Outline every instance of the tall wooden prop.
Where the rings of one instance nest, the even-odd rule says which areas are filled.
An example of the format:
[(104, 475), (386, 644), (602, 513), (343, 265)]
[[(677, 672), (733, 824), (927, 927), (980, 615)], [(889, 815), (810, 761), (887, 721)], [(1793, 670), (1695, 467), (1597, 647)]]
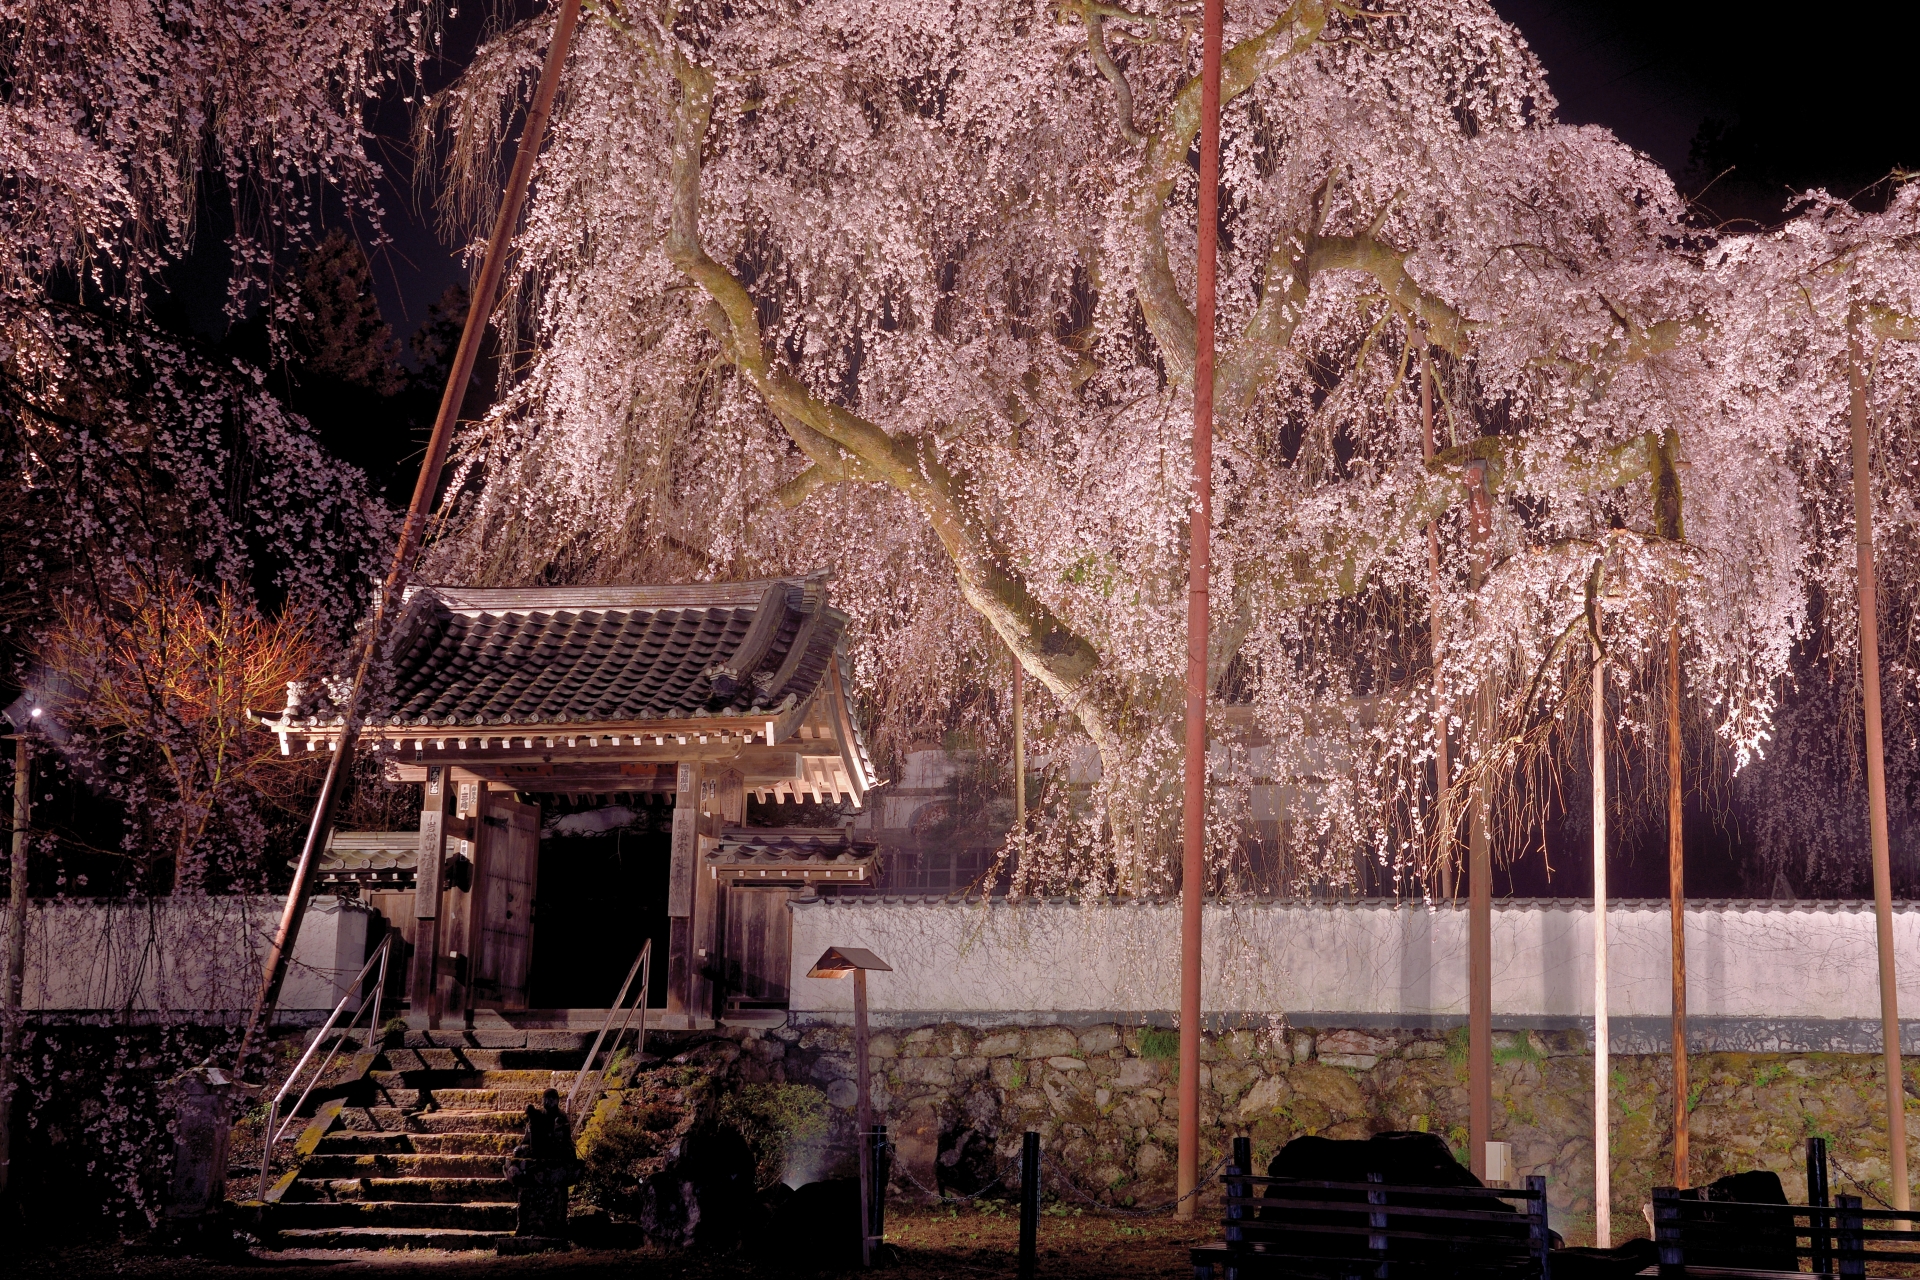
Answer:
[[(1427, 523), (1430, 578), (1430, 645), (1433, 668), (1433, 726), (1436, 756), (1436, 796), (1434, 861), (1442, 899), (1454, 899), (1455, 816), (1452, 807), (1449, 714), (1442, 670), (1443, 630), (1439, 525), (1437, 520)], [(1433, 411), (1433, 372), (1430, 358), (1423, 353), (1420, 396), (1424, 458), (1430, 463), (1437, 449)]]
[(1673, 1113), (1674, 1117), (1673, 1186), (1683, 1188), (1690, 1185), (1689, 1162), (1690, 1093), (1687, 1034), (1684, 859), (1679, 629), (1677, 622), (1669, 629), (1667, 663), (1667, 746), (1670, 913), (1672, 994), (1671, 1048)]
[(1591, 703), (1591, 725), (1593, 852), (1594, 1002), (1594, 1057), (1595, 1243), (1600, 1248), (1611, 1248), (1610, 1181), (1610, 1031), (1608, 1001), (1607, 912), (1607, 793), (1605, 740), (1605, 689), (1607, 662), (1598, 637), (1598, 617), (1596, 601)]
[[(1485, 1178), (1487, 1144), (1492, 1140), (1491, 951), (1491, 874), (1487, 757), (1492, 748), (1491, 679), (1484, 679), (1475, 699), (1475, 735), (1482, 758), (1476, 761), (1469, 798), (1469, 1164), (1474, 1175)], [(1491, 508), (1484, 461), (1475, 459), (1465, 468), (1469, 487), (1472, 586), (1477, 592), (1487, 577)]]
[(1201, 939), (1206, 787), (1212, 431), (1219, 168), (1219, 117), (1223, 0), (1206, 0), (1204, 12), (1199, 181), (1193, 460), (1186, 700), (1183, 832), (1177, 1185), (1180, 1217), (1192, 1218), (1199, 1165), (1199, 1054), (1201, 1033)]
[(1024, 669), (1016, 655), (1013, 668), (1012, 702), (1013, 754), (1015, 817), (1015, 832), (1025, 833), (1027, 800), (1026, 785), (1024, 718)]
[(0, 1008), (0, 1196), (4, 1196), (10, 1184), (12, 1098), (18, 1080), (15, 1065), (20, 1049), (20, 1013), (24, 983), (25, 937), (28, 914), (28, 839), (31, 805), (31, 756), (29, 739), (24, 731), (15, 738), (12, 832), (9, 872), (8, 933), (4, 982), (0, 989), (5, 1006)]
[(1849, 318), (1849, 386), (1862, 688), (1865, 722), (1872, 876), (1874, 891), (1885, 1080), (1888, 1114), (1889, 1172), (1894, 1208), (1904, 1211), (1911, 1207), (1908, 1177), (1905, 1105), (1892, 921), (1888, 820), (1878, 646), (1877, 588), (1874, 557), (1869, 428), (1865, 363), (1856, 314)]
[(243, 1071), (254, 1039), (276, 1006), (300, 928), (317, 858), (329, 835), (334, 815), (357, 742), (367, 686), (384, 638), (386, 621), (402, 599), (430, 516), (460, 407), (476, 364), (511, 242), (556, 93), (559, 77), (579, 14), (580, 0), (560, 0), (554, 31), (472, 296), (470, 308), (388, 576), (377, 595), (372, 623), (366, 630), (341, 725), (266, 964), (262, 985), (237, 1051), (236, 1071)]
[(856, 1069), (856, 1121), (858, 1137), (858, 1172), (860, 1187), (861, 1258), (862, 1266), (871, 1266), (873, 1242), (868, 1234), (873, 1197), (881, 1192), (873, 1184), (871, 1153), (872, 1113), (870, 1089), (868, 1001), (866, 969), (857, 969), (853, 972), (855, 1040), (854, 1053)]

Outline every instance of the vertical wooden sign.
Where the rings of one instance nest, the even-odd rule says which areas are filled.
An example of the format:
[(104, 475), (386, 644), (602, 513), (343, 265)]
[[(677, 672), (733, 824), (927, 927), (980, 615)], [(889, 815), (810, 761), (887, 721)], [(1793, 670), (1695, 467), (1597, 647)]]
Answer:
[(699, 790), (699, 768), (695, 763), (683, 762), (678, 765), (675, 808), (672, 821), (671, 854), (667, 914), (674, 919), (689, 918), (693, 912), (694, 884), (698, 848)]
[(449, 769), (444, 766), (428, 766), (424, 789), (416, 872), (415, 943), (410, 994), (413, 1012), (427, 1012), (429, 1028), (439, 1029), (439, 1008), (436, 960), (440, 944), (438, 922), (442, 864), (446, 837), (446, 818), (452, 798)]

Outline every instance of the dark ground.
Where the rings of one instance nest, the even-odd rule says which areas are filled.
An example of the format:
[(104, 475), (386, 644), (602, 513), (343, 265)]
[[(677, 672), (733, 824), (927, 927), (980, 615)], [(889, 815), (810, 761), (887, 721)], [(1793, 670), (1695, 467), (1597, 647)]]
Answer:
[[(28, 1246), (7, 1246), (5, 1272), (10, 1278), (123, 1276), (132, 1278), (233, 1277), (423, 1276), (433, 1280), (492, 1280), (509, 1277), (647, 1277), (651, 1280), (717, 1280), (721, 1277), (802, 1275), (822, 1278), (856, 1273), (808, 1271), (798, 1266), (774, 1266), (742, 1256), (703, 1256), (652, 1251), (575, 1250), (569, 1253), (522, 1258), (434, 1251), (362, 1253), (264, 1252), (229, 1261), (151, 1256), (106, 1243)], [(1176, 1223), (1169, 1214), (1131, 1220), (1053, 1210), (1041, 1217), (1040, 1275), (1050, 1280), (1116, 1280), (1187, 1275), (1186, 1247), (1218, 1237), (1218, 1224), (1205, 1215), (1191, 1224)], [(868, 1274), (895, 1280), (932, 1280), (936, 1277), (997, 1278), (1015, 1276), (1019, 1220), (1007, 1205), (950, 1211), (890, 1209), (887, 1234), (900, 1257)]]

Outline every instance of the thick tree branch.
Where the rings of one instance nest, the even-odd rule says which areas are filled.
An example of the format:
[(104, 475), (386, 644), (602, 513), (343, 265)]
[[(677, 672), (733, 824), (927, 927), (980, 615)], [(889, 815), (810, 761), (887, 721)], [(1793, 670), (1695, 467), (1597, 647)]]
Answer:
[(954, 475), (931, 443), (912, 436), (894, 436), (864, 418), (820, 398), (768, 356), (751, 295), (739, 281), (707, 253), (699, 234), (702, 152), (713, 105), (713, 77), (669, 45), (667, 55), (682, 91), (675, 111), (671, 166), (671, 213), (666, 245), (668, 258), (713, 300), (703, 319), (720, 338), (724, 356), (753, 387), (813, 465), (781, 490), (782, 500), (799, 500), (821, 484), (850, 480), (885, 484), (908, 496), (928, 518), (954, 566), (963, 598), (990, 623), (1023, 663), (1080, 720), (1105, 756), (1121, 747), (1110, 716), (1097, 698), (1098, 651), (1031, 593), (1024, 578), (1006, 567), (1010, 559), (996, 546), (985, 521), (962, 500), (966, 478)]
[[(1191, 380), (1197, 342), (1196, 320), (1179, 290), (1169, 260), (1164, 229), (1164, 211), (1199, 128), (1201, 84), (1198, 75), (1184, 84), (1174, 99), (1160, 130), (1148, 138), (1144, 178), (1132, 197), (1130, 215), (1137, 229), (1139, 246), (1134, 267), (1134, 286), (1148, 327), (1157, 342), (1170, 379), (1181, 384)], [(1223, 54), (1220, 99), (1223, 109), (1275, 67), (1313, 46), (1325, 29), (1330, 10), (1327, 0), (1295, 0), (1274, 24)]]

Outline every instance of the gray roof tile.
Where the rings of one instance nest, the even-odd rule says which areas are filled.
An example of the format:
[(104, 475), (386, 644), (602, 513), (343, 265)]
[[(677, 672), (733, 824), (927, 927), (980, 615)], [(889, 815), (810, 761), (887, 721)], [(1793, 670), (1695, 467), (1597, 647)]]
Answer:
[[(386, 710), (369, 717), (374, 724), (449, 728), (646, 722), (695, 717), (773, 714), (814, 696), (844, 640), (847, 618), (829, 607), (821, 579), (787, 579), (762, 582), (664, 587), (482, 590), (428, 586), (410, 591), (389, 643)], [(303, 728), (339, 722), (332, 682), (322, 682), (289, 708), (289, 720)]]

